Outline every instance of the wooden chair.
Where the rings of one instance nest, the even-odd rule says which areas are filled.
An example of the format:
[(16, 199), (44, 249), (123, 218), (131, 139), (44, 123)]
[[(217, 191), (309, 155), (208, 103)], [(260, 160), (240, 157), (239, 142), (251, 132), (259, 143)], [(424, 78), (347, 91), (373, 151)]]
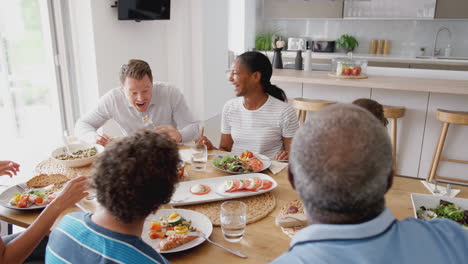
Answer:
[(294, 107), (297, 111), (297, 116), (300, 124), (304, 123), (306, 119), (306, 114), (308, 111), (312, 112), (316, 112), (327, 106), (331, 105), (336, 103), (336, 102), (324, 100), (311, 99), (299, 98), (295, 98), (292, 103), (293, 109)]
[(448, 181), (457, 182), (463, 184), (468, 184), (468, 180), (456, 179), (454, 178), (437, 176), (436, 174), (440, 161), (444, 161), (457, 163), (468, 164), (468, 161), (453, 159), (446, 158), (441, 156), (445, 142), (449, 126), (449, 124), (462, 125), (468, 126), (468, 112), (455, 111), (451, 111), (442, 109), (437, 109), (436, 114), (436, 119), (443, 122), (439, 138), (435, 149), (429, 174), (427, 179), (428, 183), (438, 179)]
[(391, 130), (392, 152), (394, 168), (394, 173), (396, 173), (397, 165), (396, 157), (397, 149), (397, 126), (398, 118), (404, 117), (405, 113), (405, 107), (399, 106), (394, 106), (384, 105), (383, 107), (384, 111), (384, 115), (386, 118), (391, 120)]

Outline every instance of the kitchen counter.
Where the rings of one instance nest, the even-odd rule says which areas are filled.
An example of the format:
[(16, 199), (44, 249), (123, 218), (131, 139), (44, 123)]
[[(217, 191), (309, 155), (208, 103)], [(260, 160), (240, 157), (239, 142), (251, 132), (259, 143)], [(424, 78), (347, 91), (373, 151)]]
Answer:
[(425, 92), (431, 92), (453, 94), (464, 94), (468, 95), (468, 81), (464, 80), (453, 80), (441, 79), (423, 78), (376, 75), (371, 75), (366, 79), (339, 79), (328, 76), (328, 72), (314, 71), (303, 71), (283, 69), (276, 69), (273, 71), (272, 82), (289, 82), (324, 85), (330, 85), (344, 87), (353, 87), (377, 89), (399, 90)]
[[(353, 58), (365, 59), (369, 61), (382, 62), (408, 63), (419, 64), (429, 64), (452, 65), (457, 65), (468, 66), (468, 57), (452, 57), (458, 59), (443, 59), (431, 57), (427, 57), (421, 58), (389, 54), (391, 55), (378, 55), (354, 53)], [(339, 57), (344, 57), (348, 56), (344, 53), (324, 53), (312, 52), (312, 60), (317, 59), (331, 59)], [(293, 51), (283, 51), (282, 56), (286, 58), (295, 58), (297, 52)], [(268, 51), (267, 53), (269, 57), (273, 57), (273, 52)], [(304, 56), (304, 52), (301, 54)]]

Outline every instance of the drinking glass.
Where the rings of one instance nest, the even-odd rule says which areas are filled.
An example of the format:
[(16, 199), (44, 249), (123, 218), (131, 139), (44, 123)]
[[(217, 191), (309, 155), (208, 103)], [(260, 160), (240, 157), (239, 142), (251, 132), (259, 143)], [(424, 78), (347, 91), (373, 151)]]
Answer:
[(204, 171), (206, 168), (208, 154), (207, 150), (207, 146), (202, 144), (198, 144), (192, 147), (191, 148), (192, 152), (191, 157), (192, 169), (196, 171)]
[(247, 206), (245, 203), (238, 201), (228, 201), (221, 204), (221, 210), (220, 215), (222, 232), (226, 241), (231, 242), (238, 242), (242, 239), (245, 232), (246, 220), (246, 216)]

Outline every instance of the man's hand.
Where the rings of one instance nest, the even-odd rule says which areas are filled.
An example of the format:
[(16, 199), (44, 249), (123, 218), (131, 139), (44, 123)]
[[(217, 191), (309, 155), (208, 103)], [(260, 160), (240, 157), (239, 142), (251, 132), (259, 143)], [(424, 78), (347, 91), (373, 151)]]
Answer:
[(275, 160), (283, 161), (287, 161), (289, 157), (288, 156), (288, 152), (286, 151), (281, 151), (277, 153), (274, 159)]
[(180, 143), (182, 141), (182, 137), (178, 130), (172, 126), (170, 125), (161, 125), (163, 126), (159, 126), (155, 127), (155, 131), (158, 133), (164, 134), (170, 139), (176, 142), (176, 143)]
[(199, 145), (206, 145), (208, 150), (210, 150), (215, 149), (212, 143), (207, 137), (203, 136), (201, 137), (196, 140), (196, 144)]
[(16, 175), (19, 170), (20, 165), (19, 164), (12, 161), (8, 161), (0, 161), (0, 176), (5, 175), (9, 175), (7, 176), (11, 177), (14, 175)]
[(106, 134), (97, 134), (96, 137), (96, 144), (101, 144), (99, 145), (105, 146), (112, 140), (111, 137)]
[(88, 195), (86, 191), (88, 188), (88, 178), (84, 176), (80, 176), (69, 181), (64, 188), (62, 192), (55, 198), (51, 204), (53, 204), (63, 210), (72, 206)]

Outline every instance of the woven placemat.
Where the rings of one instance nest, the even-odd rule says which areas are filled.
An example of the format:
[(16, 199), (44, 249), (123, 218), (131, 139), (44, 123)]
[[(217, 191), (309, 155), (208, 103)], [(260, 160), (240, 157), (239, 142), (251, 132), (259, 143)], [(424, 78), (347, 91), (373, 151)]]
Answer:
[[(294, 201), (290, 201), (284, 205), (280, 211), (279, 216), (283, 216), (290, 215), (292, 214), (287, 211), (293, 206), (297, 207), (298, 211), (296, 212), (303, 214), (304, 212), (303, 205), (301, 201), (299, 200), (292, 200)], [(306, 226), (298, 226), (294, 227), (289, 227), (287, 228), (281, 227), (282, 231), (287, 235), (292, 238), (298, 231), (305, 227)]]
[[(276, 205), (276, 199), (272, 193), (268, 192), (263, 194), (241, 198), (236, 200), (244, 202), (247, 206), (247, 224), (253, 223), (269, 215), (274, 209)], [(220, 226), (220, 208), (221, 204), (226, 201), (216, 201), (218, 202), (213, 202), (201, 204), (180, 206), (174, 207), (196, 211), (205, 215), (210, 219), (214, 226)]]
[(66, 176), (70, 179), (77, 177), (79, 173), (86, 176), (91, 175), (92, 169), (92, 165), (87, 166), (78, 168), (69, 168), (57, 162), (51, 158), (48, 158), (50, 159), (41, 162), (36, 166), (35, 171), (38, 174), (44, 173), (45, 174), (52, 174), (56, 173), (58, 174), (62, 174)]

